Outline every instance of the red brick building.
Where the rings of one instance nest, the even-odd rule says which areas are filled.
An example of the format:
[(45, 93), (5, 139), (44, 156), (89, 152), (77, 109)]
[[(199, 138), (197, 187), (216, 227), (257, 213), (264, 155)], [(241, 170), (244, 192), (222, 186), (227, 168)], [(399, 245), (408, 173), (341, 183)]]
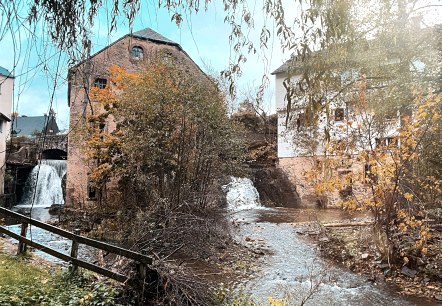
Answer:
[[(126, 68), (130, 72), (140, 71), (147, 59), (160, 53), (166, 61), (168, 57), (173, 57), (177, 62), (187, 66), (189, 70), (202, 76), (207, 77), (181, 47), (178, 43), (172, 41), (147, 27), (146, 29), (126, 35), (93, 55), (89, 59), (78, 64), (70, 69), (68, 73), (68, 101), (70, 109), (70, 127), (72, 131), (69, 136), (68, 147), (66, 192), (66, 205), (81, 206), (96, 201), (98, 195), (94, 188), (89, 184), (88, 173), (96, 166), (96, 162), (88, 160), (84, 154), (85, 139), (81, 132), (81, 128), (88, 124), (86, 119), (88, 114), (93, 110), (95, 113), (100, 111), (89, 98), (89, 90), (92, 86), (103, 88), (108, 85), (109, 68), (114, 65)], [(115, 124), (110, 120), (103, 128), (110, 133), (115, 128)]]

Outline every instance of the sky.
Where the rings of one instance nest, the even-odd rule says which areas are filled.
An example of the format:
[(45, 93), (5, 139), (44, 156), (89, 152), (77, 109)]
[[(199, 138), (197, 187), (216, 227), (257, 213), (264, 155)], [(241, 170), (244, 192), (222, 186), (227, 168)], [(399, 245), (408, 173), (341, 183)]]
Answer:
[[(57, 121), (61, 129), (69, 128), (69, 108), (67, 104), (67, 83), (68, 57), (53, 47), (48, 39), (41, 39), (45, 36), (44, 30), (38, 27), (31, 31), (39, 40), (38, 44), (28, 38), (29, 33), (15, 33), (15, 41), (10, 34), (0, 38), (0, 66), (12, 71), (15, 77), (14, 107), (13, 111), (20, 115), (39, 116), (49, 111), (49, 102), (53, 100), (52, 106), (57, 115)], [(132, 27), (133, 32), (149, 27), (166, 37), (180, 44), (193, 60), (204, 70), (207, 64), (218, 73), (227, 67), (232, 53), (228, 38), (231, 31), (230, 26), (224, 23), (224, 13), (221, 0), (209, 6), (208, 11), (201, 11), (197, 14), (185, 15), (183, 23), (178, 27), (165, 9), (160, 9), (150, 1), (144, 1)], [(239, 89), (259, 86), (263, 73), (269, 73), (276, 69), (289, 57), (281, 52), (277, 41), (272, 41), (267, 50), (261, 54), (251, 56), (243, 67), (243, 74), (238, 83)], [(92, 33), (92, 53), (96, 52), (129, 32), (129, 27), (124, 18), (120, 18), (116, 31), (108, 36), (108, 20), (104, 11), (96, 21)], [(269, 112), (274, 111), (273, 76), (270, 76), (270, 85), (265, 94), (265, 110)], [(254, 16), (256, 29), (260, 29), (264, 21), (261, 7), (251, 6)], [(259, 47), (259, 30), (249, 33)], [(60, 59), (61, 66), (57, 67), (58, 60), (53, 60), (42, 64), (42, 58)], [(26, 10), (26, 4), (22, 4), (22, 11)], [(286, 14), (291, 15), (291, 9), (287, 9)], [(59, 75), (53, 75), (58, 69)], [(20, 48), (15, 47), (20, 44)]]
[[(13, 111), (20, 115), (39, 116), (49, 111), (49, 101), (53, 101), (52, 106), (57, 115), (57, 121), (61, 129), (69, 128), (69, 108), (67, 104), (67, 83), (68, 59), (67, 55), (58, 51), (51, 43), (44, 29), (39, 25), (34, 29), (14, 32), (14, 40), (9, 30), (5, 32), (6, 17), (0, 14), (0, 66), (12, 71), (15, 76), (14, 106)], [(164, 9), (158, 9), (156, 0), (144, 0), (132, 28), (133, 32), (149, 27), (166, 37), (180, 44), (193, 60), (205, 71), (206, 63), (217, 73), (227, 68), (233, 52), (228, 39), (232, 29), (224, 21), (223, 1), (213, 0), (206, 11), (202, 9), (198, 14), (183, 15), (184, 20), (180, 27), (173, 22), (169, 13)], [(243, 74), (237, 84), (239, 90), (260, 86), (263, 73), (268, 73), (270, 85), (266, 92), (264, 111), (274, 112), (274, 77), (269, 74), (275, 70), (289, 58), (289, 54), (283, 54), (275, 34), (275, 26), (263, 13), (260, 0), (248, 0), (249, 9), (253, 14), (255, 29), (250, 31), (250, 36), (257, 47), (259, 55), (250, 55), (242, 68)], [(115, 32), (108, 36), (109, 23), (106, 12), (102, 11), (91, 30), (92, 34), (92, 54), (130, 32), (125, 18), (120, 18)], [(283, 0), (285, 20), (293, 20), (300, 12), (298, 1)], [(266, 50), (260, 50), (259, 45), (260, 29), (264, 23), (271, 32), (272, 37)], [(13, 0), (20, 8), (20, 16), (26, 18), (27, 0)], [(433, 15), (430, 19), (441, 22), (441, 8), (429, 7)], [(442, 0), (420, 0), (425, 4), (441, 4)], [(49, 58), (53, 60), (42, 61)]]

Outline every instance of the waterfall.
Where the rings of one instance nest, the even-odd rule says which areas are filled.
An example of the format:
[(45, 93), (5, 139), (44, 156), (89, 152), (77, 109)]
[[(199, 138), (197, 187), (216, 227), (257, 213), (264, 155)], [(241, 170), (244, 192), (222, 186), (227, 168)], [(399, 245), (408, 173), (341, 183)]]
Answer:
[(252, 181), (247, 178), (243, 178), (231, 177), (230, 183), (221, 187), (226, 194), (226, 198), (228, 205), (228, 209), (232, 211), (237, 211), (257, 208), (261, 208), (259, 197), (259, 193), (254, 186)]
[(66, 172), (66, 160), (41, 160), (32, 170), (26, 182), (22, 199), (20, 203), (15, 207), (30, 207), (33, 202), (33, 207), (49, 207), (53, 204), (64, 204), (62, 188), (62, 179)]

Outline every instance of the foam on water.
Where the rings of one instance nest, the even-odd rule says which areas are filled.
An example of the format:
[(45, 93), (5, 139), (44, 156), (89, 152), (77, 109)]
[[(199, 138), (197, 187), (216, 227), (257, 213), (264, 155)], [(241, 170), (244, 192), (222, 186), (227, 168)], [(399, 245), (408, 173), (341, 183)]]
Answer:
[(228, 205), (228, 211), (238, 211), (251, 209), (262, 208), (259, 198), (259, 194), (255, 187), (250, 179), (246, 178), (231, 177), (231, 182), (221, 187), (226, 194), (226, 198)]
[(19, 205), (15, 206), (17, 208), (38, 207), (49, 207), (53, 204), (64, 204), (62, 188), (62, 179), (66, 172), (66, 161), (62, 160), (42, 160), (39, 165), (35, 166), (31, 172), (26, 182), (23, 197)]

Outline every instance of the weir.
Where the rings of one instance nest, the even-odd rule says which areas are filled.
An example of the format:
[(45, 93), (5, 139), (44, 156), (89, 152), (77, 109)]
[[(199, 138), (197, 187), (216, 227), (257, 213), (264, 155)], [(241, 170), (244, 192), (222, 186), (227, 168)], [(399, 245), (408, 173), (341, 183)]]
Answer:
[[(49, 217), (48, 208), (54, 204), (64, 204), (62, 181), (66, 173), (66, 160), (48, 160), (41, 160), (31, 171), (26, 181), (22, 198), (18, 205), (14, 206), (13, 210), (28, 214), (32, 213), (32, 217), (45, 222)], [(30, 211), (32, 207), (32, 212)]]
[(252, 181), (248, 178), (231, 177), (230, 181), (227, 185), (221, 186), (226, 195), (226, 199), (228, 206), (228, 211), (239, 211), (243, 210), (254, 209), (262, 207), (260, 202), (258, 190), (254, 186)]

